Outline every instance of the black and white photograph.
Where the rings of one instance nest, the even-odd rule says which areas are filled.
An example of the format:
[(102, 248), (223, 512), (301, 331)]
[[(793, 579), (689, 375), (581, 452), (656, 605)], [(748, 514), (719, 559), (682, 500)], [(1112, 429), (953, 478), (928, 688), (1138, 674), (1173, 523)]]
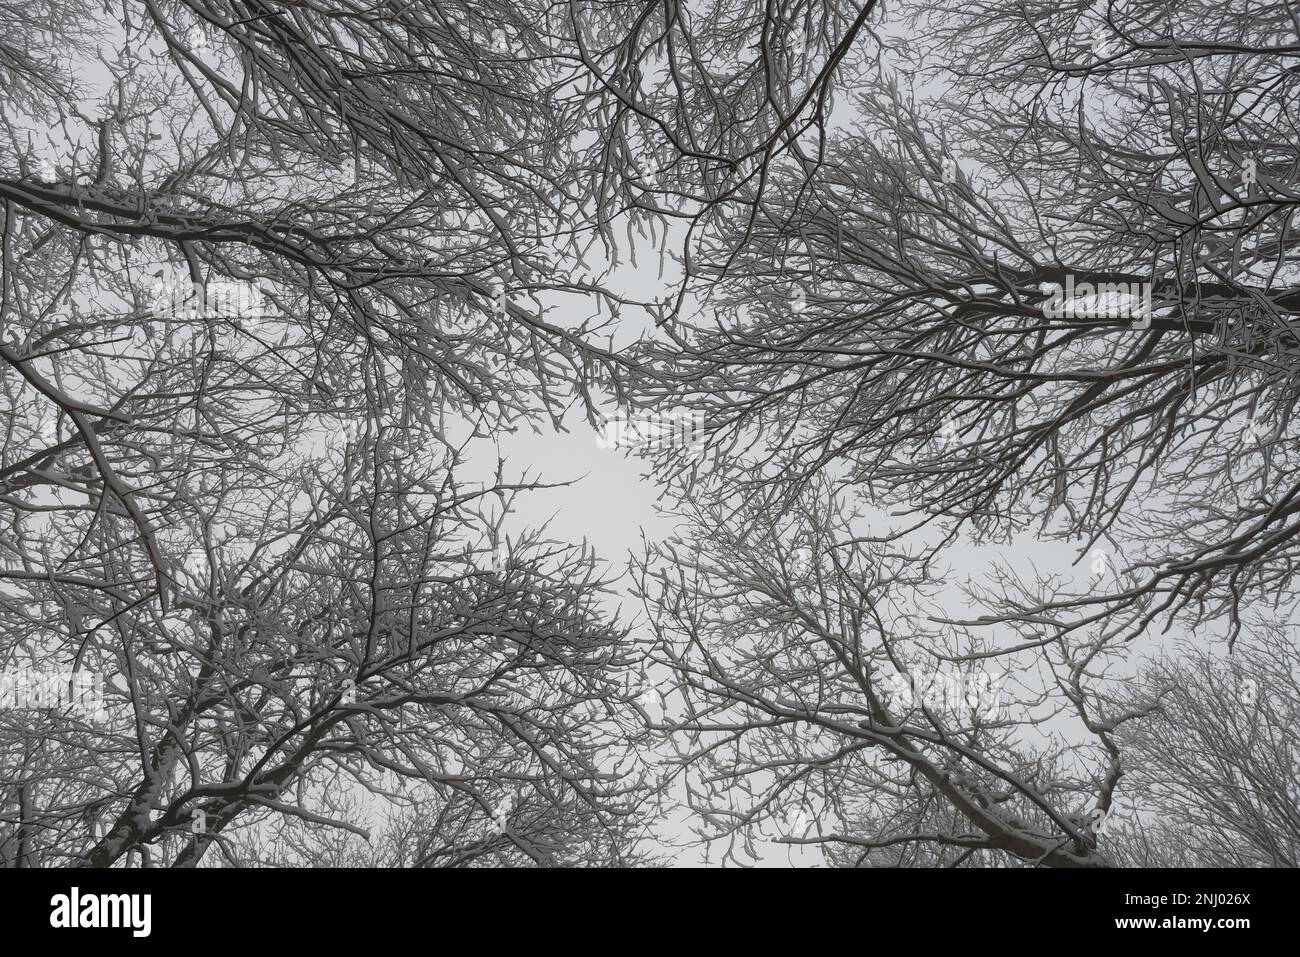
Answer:
[[(97, 894), (131, 871), (364, 871), (414, 889), (427, 869), (889, 869), (852, 879), (864, 891), (914, 872), (962, 871), (944, 886), (977, 887), (1039, 869), (1128, 873), (1095, 922), (1117, 938), (1163, 925), (1240, 939), (1252, 903), (1213, 875), (1298, 867), (1300, 849), (1300, 5), (1276, 0), (0, 0), (0, 871), (51, 872), (32, 925), (148, 937), (149, 910)], [(1205, 894), (1170, 898), (1143, 872), (1179, 873)]]

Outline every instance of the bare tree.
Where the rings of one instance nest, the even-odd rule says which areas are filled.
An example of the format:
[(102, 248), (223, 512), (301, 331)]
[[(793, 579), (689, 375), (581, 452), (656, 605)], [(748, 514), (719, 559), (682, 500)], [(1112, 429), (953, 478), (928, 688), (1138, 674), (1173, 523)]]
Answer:
[(1300, 755), (1297, 745), (1300, 659), (1290, 635), (1276, 631), (1263, 633), (1227, 658), (1195, 647), (1155, 663), (1128, 693), (1129, 701), (1159, 701), (1159, 708), (1148, 720), (1127, 725), (1120, 734), (1131, 771), (1129, 785), (1141, 795), (1145, 813), (1110, 834), (1118, 862), (1133, 866), (1200, 867), (1295, 867), (1300, 857)]
[[(1294, 317), (1299, 307), (1290, 219), (1296, 204), (1293, 49), (1300, 27), (1285, 3), (1245, 16), (1223, 7), (1140, 3), (1106, 7), (980, 3), (960, 9), (919, 2), (878, 23), (879, 71), (843, 63), (833, 85), (856, 112), (850, 127), (795, 135), (731, 193), (695, 197), (680, 254), (696, 316), (680, 309), (643, 348), (655, 371), (641, 380), (643, 401), (690, 406), (709, 421), (711, 456), (664, 452), (658, 465), (688, 503), (691, 530), (638, 564), (665, 661), (681, 681), (686, 713), (665, 725), (697, 783), (710, 837), (739, 835), (794, 793), (839, 830), (817, 835), (839, 861), (855, 861), (853, 847), (902, 850), (893, 863), (1022, 862), (1067, 865), (1111, 862), (1095, 831), (1123, 793), (1140, 794), (1122, 741), (1141, 741), (1154, 701), (1118, 702), (1109, 684), (1139, 665), (1133, 640), (1158, 627), (1190, 635), (1226, 627), (1229, 650), (1240, 635), (1275, 627), (1294, 614)], [(946, 582), (934, 571), (951, 547), (1033, 540), (1064, 541), (1107, 573), (1078, 581), (998, 563), (965, 589), (973, 614), (907, 597), (898, 623), (874, 622), (869, 611), (891, 599), (888, 554), (909, 567), (914, 589)], [(983, 668), (1027, 678), (1003, 728), (987, 729), (968, 714), (900, 718), (880, 698), (888, 672), (915, 666), (890, 652), (914, 634), (934, 667)], [(865, 542), (883, 552), (826, 568), (806, 599), (783, 561), (803, 541), (826, 541), (845, 558)], [(866, 508), (902, 519), (883, 531), (838, 517), (844, 498), (857, 495)], [(877, 770), (878, 755), (906, 747), (894, 777)], [(697, 142), (728, 127), (696, 114)], [(954, 762), (973, 777), (956, 786), (943, 775)]]
[(1104, 698), (1106, 666), (1115, 659), (1102, 634), (1089, 641), (1042, 638), (1006, 645), (965, 627), (934, 624), (945, 577), (920, 547), (907, 551), (865, 535), (851, 487), (817, 483), (793, 505), (776, 492), (737, 503), (693, 505), (688, 533), (650, 551), (635, 566), (658, 642), (654, 660), (672, 671), (673, 712), (655, 725), (672, 744), (706, 840), (723, 842), (728, 860), (753, 858), (755, 837), (774, 830), (780, 841), (824, 846), (830, 859), (856, 864), (1027, 864), (1090, 868), (1110, 864), (1099, 836), (1125, 773), (1117, 733), (1153, 705), (1115, 706)]
[(0, 456), (0, 661), (6, 669), (83, 671), (105, 676), (103, 714), (4, 712), (0, 741), (6, 862), (195, 865), (214, 848), (240, 864), (273, 833), (367, 834), (363, 821), (403, 815), (423, 844), (407, 861), (632, 859), (627, 833), (643, 793), (637, 771), (621, 757), (635, 731), (621, 702), (627, 633), (600, 604), (604, 587), (589, 551), (533, 535), (507, 540), (502, 515), (536, 479), (461, 484), (466, 437), (555, 416), (624, 361), (596, 343), (586, 320), (552, 323), (541, 295), (569, 282), (556, 263), (579, 205), (572, 156), (585, 114), (567, 99), (573, 70), (547, 52), (528, 10), (506, 5), (359, 4), (165, 3), (109, 5), (54, 2), (2, 9), (0, 371), (5, 415)]
[[(22, 620), (7, 602), (7, 659), (33, 665), (80, 643), (78, 666), (110, 677), (103, 715), (54, 715), (32, 724), (27, 712), (6, 713), (6, 780), (33, 806), (41, 856), (50, 863), (64, 856), (102, 867), (139, 851), (168, 864), (194, 864), (213, 843), (226, 849), (225, 833), (283, 817), (366, 835), (368, 829), (331, 812), (369, 793), (376, 807), (441, 806), (428, 840), (446, 842), (445, 854), (467, 853), (454, 839), (493, 819), (504, 800), (532, 810), (501, 833), (511, 850), (544, 863), (555, 856), (557, 810), (580, 802), (588, 814), (565, 819), (573, 841), (595, 842), (605, 855), (637, 808), (638, 778), (608, 772), (630, 710), (620, 713), (618, 670), (630, 664), (622, 630), (605, 623), (591, 554), (535, 537), (507, 543), (485, 502), (500, 495), (503, 509), (522, 485), (459, 488), (450, 469), (408, 465), (409, 450), (374, 435), (344, 452), (338, 473), (307, 469), (280, 482), (222, 488), (228, 536), (187, 562), (169, 614), (149, 605), (125, 606), (100, 582), (73, 573), (33, 577), (25, 594), (85, 625), (69, 634), (51, 628), (51, 618)], [(102, 837), (82, 848), (91, 818), (102, 824)], [(534, 847), (533, 826), (552, 829), (545, 842)], [(28, 743), (33, 734), (45, 738), (34, 755)], [(119, 553), (120, 576), (133, 571)]]
[(1107, 594), (1027, 601), (1018, 620), (1060, 619), (1062, 629), (1101, 623), (1127, 636), (1174, 617), (1189, 625), (1225, 618), (1238, 630), (1245, 599), (1290, 603), (1295, 541), (1293, 317), (1299, 307), (1290, 223), (1295, 204), (1293, 18), (1281, 2), (1250, 18), (1195, 5), (1131, 4), (1114, 25), (1072, 8), (993, 3), (953, 12), (921, 4), (903, 11), (919, 19), (907, 32), (927, 40), (890, 47), (879, 78), (867, 74), (843, 83), (860, 116), (805, 163), (792, 151), (746, 194), (755, 208), (734, 217), (718, 203), (687, 249), (698, 301), (713, 307), (697, 322), (666, 326), (673, 335), (647, 345), (661, 372), (644, 386), (652, 401), (688, 404), (707, 416), (718, 447), (752, 459), (747, 473), (718, 470), (719, 484), (798, 487), (816, 472), (845, 470), (861, 485), (894, 490), (915, 504), (915, 525), (942, 525), (949, 535), (1001, 540), (1039, 526), (1043, 534), (1121, 556), (1125, 586)]
[[(39, 0), (0, 9), (0, 670), (104, 675), (98, 708), (0, 711), (0, 858), (7, 866), (644, 864), (666, 795), (683, 788), (694, 829), (729, 862), (750, 863), (771, 839), (849, 866), (1294, 865), (1294, 660), (1284, 625), (1297, 611), (1296, 274), (1293, 216), (1300, 199), (1295, 100), (1300, 19), (1287, 4), (1015, 2), (743, 4), (730, 0), (504, 3)], [(510, 524), (516, 498), (544, 486), (540, 476), (465, 478), (484, 441), (516, 428), (562, 429), (571, 410), (598, 424), (607, 403), (704, 420), (705, 449), (665, 443), (649, 462), (684, 524), (631, 561), (653, 651), (607, 605), (612, 584), (589, 549)], [(1271, 702), (1251, 710), (1202, 673), (1219, 638)], [(1073, 571), (1015, 561), (1009, 545), (1064, 543)], [(663, 287), (644, 296), (613, 280), (655, 257)], [(946, 566), (963, 548), (1004, 548), (964, 581)]]

